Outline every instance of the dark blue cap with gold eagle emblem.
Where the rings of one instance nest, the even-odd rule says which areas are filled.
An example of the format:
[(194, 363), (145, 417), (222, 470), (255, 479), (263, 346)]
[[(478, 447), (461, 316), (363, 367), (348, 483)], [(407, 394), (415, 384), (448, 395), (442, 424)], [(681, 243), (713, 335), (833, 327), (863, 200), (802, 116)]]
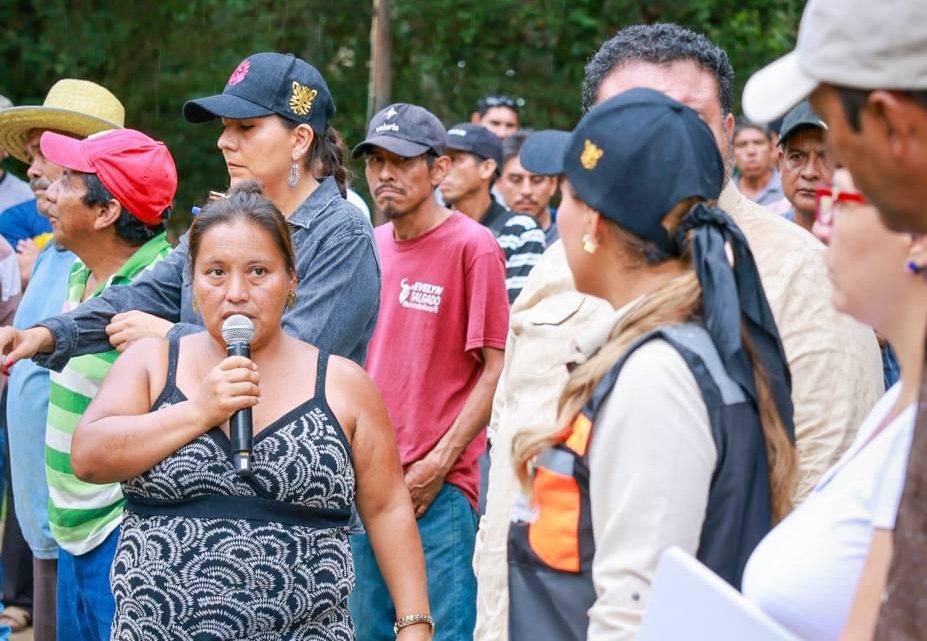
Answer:
[(552, 137), (547, 142), (549, 156), (562, 158), (562, 166), (550, 169), (552, 173), (564, 175), (583, 201), (598, 212), (639, 236), (664, 248), (672, 245), (661, 222), (675, 205), (691, 196), (716, 201), (724, 184), (725, 168), (712, 132), (695, 111), (657, 91), (639, 88), (624, 92), (596, 106), (585, 115), (568, 137)]
[(239, 63), (229, 78), (225, 88), (221, 94), (190, 100), (183, 105), (183, 115), (189, 122), (198, 123), (218, 118), (244, 119), (262, 117), (275, 114), (291, 121), (308, 124), (319, 135), (324, 135), (329, 119), (335, 114), (335, 105), (324, 78), (315, 67), (292, 54), (283, 54), (272, 52), (255, 53)]

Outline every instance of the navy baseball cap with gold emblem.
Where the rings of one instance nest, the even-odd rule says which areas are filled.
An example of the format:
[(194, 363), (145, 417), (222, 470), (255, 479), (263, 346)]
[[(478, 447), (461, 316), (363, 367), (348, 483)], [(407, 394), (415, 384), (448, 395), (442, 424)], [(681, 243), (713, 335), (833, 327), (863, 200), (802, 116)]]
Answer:
[(324, 78), (315, 67), (292, 54), (265, 52), (254, 54), (243, 60), (234, 70), (221, 94), (190, 100), (183, 105), (183, 115), (189, 122), (198, 123), (218, 118), (244, 119), (262, 117), (275, 114), (293, 122), (309, 124), (318, 135), (324, 134), (329, 120), (335, 113), (334, 103)]
[(569, 137), (549, 138), (549, 155), (562, 159), (562, 166), (550, 170), (566, 177), (580, 198), (593, 209), (639, 236), (663, 244), (670, 241), (660, 222), (675, 205), (691, 196), (716, 201), (724, 184), (725, 168), (712, 132), (695, 111), (657, 91), (639, 88), (624, 92), (596, 106), (583, 117)]

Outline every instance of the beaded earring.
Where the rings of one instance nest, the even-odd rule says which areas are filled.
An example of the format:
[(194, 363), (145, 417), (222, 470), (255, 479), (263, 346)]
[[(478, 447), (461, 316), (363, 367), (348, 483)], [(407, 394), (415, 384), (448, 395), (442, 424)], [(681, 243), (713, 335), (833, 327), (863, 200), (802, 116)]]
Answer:
[(291, 166), (288, 179), (288, 186), (290, 189), (294, 189), (298, 183), (301, 173), (300, 168), (298, 163), (295, 159)]

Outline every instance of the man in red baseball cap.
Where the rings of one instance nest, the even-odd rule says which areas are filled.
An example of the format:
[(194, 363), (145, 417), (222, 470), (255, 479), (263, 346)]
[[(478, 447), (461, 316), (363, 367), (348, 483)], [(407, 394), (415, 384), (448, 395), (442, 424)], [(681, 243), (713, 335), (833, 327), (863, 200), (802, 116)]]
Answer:
[[(79, 140), (47, 131), (41, 138), (41, 152), (49, 161), (63, 167), (63, 175), (48, 187), (49, 217), (56, 242), (78, 255), (69, 276), (65, 313), (114, 284), (125, 285), (166, 256), (172, 248), (166, 241), (164, 228), (176, 190), (177, 176), (173, 160), (165, 145), (131, 129), (113, 129)], [(96, 485), (85, 483), (74, 475), (70, 463), (70, 436), (119, 353), (113, 352), (73, 357), (60, 372), (52, 372), (46, 439), (46, 474), (49, 487), (49, 524), (59, 546), (58, 587), (58, 638), (108, 639), (115, 606), (108, 579), (123, 512), (123, 500), (119, 484)]]
[(46, 157), (69, 171), (95, 175), (129, 214), (148, 227), (163, 223), (162, 217), (170, 207), (176, 192), (177, 176), (173, 158), (164, 143), (157, 141), (138, 131), (130, 129), (114, 129), (91, 135), (81, 140), (51, 132), (44, 133), (41, 138), (41, 148)]

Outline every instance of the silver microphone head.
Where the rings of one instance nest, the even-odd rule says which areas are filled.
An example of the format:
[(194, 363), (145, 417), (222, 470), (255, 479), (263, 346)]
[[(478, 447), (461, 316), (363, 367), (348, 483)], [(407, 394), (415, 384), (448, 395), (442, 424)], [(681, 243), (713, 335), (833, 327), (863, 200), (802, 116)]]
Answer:
[(228, 345), (235, 343), (241, 343), (250, 344), (253, 338), (255, 331), (252, 320), (245, 316), (240, 314), (236, 314), (227, 318), (222, 325), (221, 333), (223, 338)]

